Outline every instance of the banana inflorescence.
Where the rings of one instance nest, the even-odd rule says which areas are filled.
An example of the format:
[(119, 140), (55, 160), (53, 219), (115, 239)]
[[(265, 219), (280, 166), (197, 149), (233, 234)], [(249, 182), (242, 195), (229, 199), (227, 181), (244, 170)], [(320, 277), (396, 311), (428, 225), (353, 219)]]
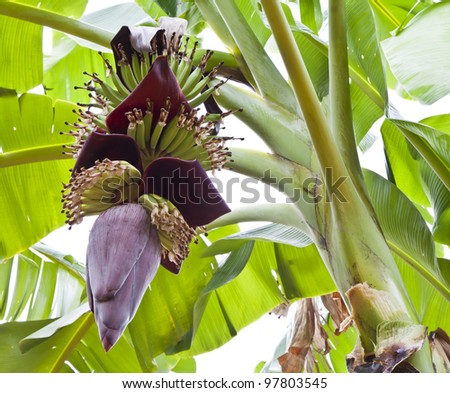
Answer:
[[(102, 214), (108, 209), (125, 204), (140, 204), (145, 208), (158, 234), (161, 244), (163, 266), (177, 274), (189, 252), (189, 246), (199, 233), (204, 232), (204, 219), (197, 216), (204, 215), (212, 220), (230, 210), (224, 201), (208, 187), (206, 170), (221, 170), (233, 161), (225, 143), (232, 138), (216, 135), (223, 119), (235, 112), (211, 113), (199, 106), (210, 107), (212, 97), (227, 80), (217, 78), (221, 64), (206, 71), (212, 52), (206, 51), (199, 63), (193, 64), (197, 43), (190, 46), (188, 37), (184, 41), (173, 33), (169, 40), (159, 33), (158, 38), (150, 40), (150, 50), (139, 51), (117, 42), (113, 44), (115, 66), (100, 52), (105, 68), (106, 80), (102, 80), (98, 73), (83, 73), (90, 78), (81, 88), (88, 90), (89, 104), (78, 103), (79, 109), (74, 111), (79, 117), (67, 134), (76, 138), (71, 146), (64, 146), (65, 152), (77, 159), (70, 181), (62, 191), (63, 212), (67, 218), (66, 223), (70, 226), (80, 223), (85, 216)], [(208, 194), (195, 186), (180, 183), (178, 178), (173, 179), (174, 192), (160, 189), (146, 193), (145, 185), (149, 177), (175, 176), (181, 167), (187, 175), (192, 168), (197, 177), (191, 181), (201, 180), (202, 187), (208, 188)], [(202, 211), (198, 214), (195, 198), (181, 206), (172, 198), (184, 189), (201, 196), (200, 204)], [(165, 198), (153, 192), (160, 192)]]
[(63, 208), (62, 212), (66, 214), (67, 222), (70, 226), (80, 223), (84, 216), (99, 214), (115, 205), (122, 204), (128, 202), (136, 202), (139, 196), (139, 189), (141, 174), (137, 169), (127, 162), (123, 161), (112, 161), (107, 158), (102, 161), (96, 161), (95, 165), (87, 169), (82, 168), (73, 175), (68, 184), (64, 185), (62, 198)]
[(140, 302), (160, 265), (178, 275), (184, 260), (188, 257), (190, 244), (197, 241), (196, 236), (206, 230), (204, 225), (231, 211), (205, 171), (220, 170), (232, 161), (225, 144), (230, 138), (217, 135), (224, 118), (234, 112), (222, 113), (212, 97), (226, 81), (217, 79), (221, 64), (206, 72), (207, 63), (213, 52), (207, 51), (197, 66), (193, 64), (197, 43), (190, 47), (188, 37), (182, 42), (180, 31), (185, 31), (186, 21), (160, 18), (160, 29), (123, 27), (112, 40), (115, 68), (102, 53), (107, 78), (103, 81), (97, 73), (85, 73), (90, 79), (82, 88), (87, 90), (91, 102), (74, 111), (79, 117), (67, 134), (75, 138), (73, 145), (64, 146), (64, 153), (77, 158), (69, 183), (63, 186), (62, 203), (68, 226), (80, 223), (86, 215), (99, 215), (91, 230), (86, 257), (86, 287), (90, 307), (94, 314), (104, 349), (108, 351), (120, 337), (135, 314)]
[(108, 81), (104, 81), (95, 73), (85, 73), (91, 79), (82, 87), (89, 91), (90, 103), (87, 110), (79, 110), (80, 122), (75, 124), (76, 128), (85, 130), (96, 126), (106, 130), (106, 116), (129, 96), (147, 74), (158, 57), (165, 56), (186, 100), (181, 104), (175, 117), (169, 119), (168, 116), (171, 105), (171, 97), (167, 97), (165, 105), (155, 114), (153, 101), (147, 99), (146, 108), (135, 108), (125, 113), (128, 123), (126, 134), (133, 138), (139, 146), (144, 164), (147, 164), (159, 157), (169, 156), (189, 160), (197, 159), (206, 170), (221, 170), (231, 161), (231, 154), (225, 146), (226, 140), (235, 139), (215, 135), (216, 125), (233, 112), (231, 111), (220, 114), (200, 113), (199, 107), (212, 95), (217, 94), (218, 90), (227, 80), (216, 79), (221, 63), (206, 74), (206, 65), (213, 52), (207, 51), (198, 65), (192, 64), (197, 45), (197, 42), (189, 52), (189, 38), (186, 38), (183, 45), (181, 37), (177, 37), (173, 34), (161, 54), (155, 46), (152, 52), (141, 53), (134, 50), (128, 57), (122, 45), (118, 45), (117, 50), (121, 57), (115, 70), (107, 58), (101, 53), (106, 69)]
[(197, 232), (187, 224), (180, 212), (171, 202), (155, 194), (145, 194), (140, 197), (139, 203), (148, 210), (153, 225), (157, 228), (162, 247), (162, 254), (172, 262), (181, 267), (182, 261), (186, 258), (189, 252), (189, 245), (196, 236)]

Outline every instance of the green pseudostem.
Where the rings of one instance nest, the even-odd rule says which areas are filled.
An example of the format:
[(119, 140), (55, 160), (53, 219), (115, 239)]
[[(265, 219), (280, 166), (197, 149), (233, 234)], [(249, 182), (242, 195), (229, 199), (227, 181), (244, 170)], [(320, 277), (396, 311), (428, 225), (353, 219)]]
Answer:
[[(331, 106), (331, 125), (326, 119), (315, 91), (280, 4), (278, 0), (263, 0), (261, 2), (284, 62), (305, 121), (320, 165), (326, 191), (324, 226), (321, 235), (314, 240), (338, 288), (343, 295), (355, 286), (365, 282), (377, 291), (385, 300), (390, 299), (393, 304), (397, 304), (397, 312), (389, 312), (390, 317), (401, 315), (402, 319), (417, 324), (418, 318), (413, 308), (394, 260), (379, 227), (360, 180), (358, 164), (352, 152), (353, 162), (343, 155), (342, 146), (350, 151), (355, 145), (350, 136), (351, 112), (348, 95), (348, 72), (346, 59), (341, 57), (346, 48), (344, 10), (345, 4), (344, 0), (330, 0), (329, 5), (330, 27), (330, 59), (331, 101), (339, 100), (343, 102)], [(375, 311), (358, 308), (356, 321), (366, 355), (374, 352), (379, 318), (373, 318)], [(420, 351), (414, 365), (421, 371), (431, 371), (430, 352)], [(340, 198), (332, 195), (334, 185), (337, 179), (344, 179), (340, 187)], [(348, 307), (352, 308), (351, 301), (345, 296)], [(332, 176), (324, 175), (332, 169)], [(384, 315), (381, 309), (379, 315)]]

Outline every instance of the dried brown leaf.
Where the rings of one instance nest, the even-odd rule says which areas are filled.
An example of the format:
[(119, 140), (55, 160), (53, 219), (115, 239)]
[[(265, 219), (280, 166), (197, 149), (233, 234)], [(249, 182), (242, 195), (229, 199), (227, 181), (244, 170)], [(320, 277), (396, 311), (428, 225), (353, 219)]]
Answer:
[(305, 348), (300, 348), (291, 346), (288, 351), (288, 352), (278, 358), (278, 360), (282, 368), (282, 373), (297, 373), (302, 371), (304, 367), (305, 363), (306, 357), (310, 349), (309, 347)]
[(437, 372), (441, 372), (450, 373), (450, 338), (444, 330), (440, 328), (436, 329), (438, 330), (432, 332), (429, 336), (429, 340), (432, 353), (432, 359), (434, 368)]
[(359, 340), (352, 353), (347, 358), (347, 365), (349, 372), (362, 373), (389, 373), (393, 372), (400, 373), (406, 373), (419, 372), (406, 360), (420, 349), (421, 349), (426, 338), (427, 329), (423, 326), (409, 323), (404, 321), (394, 321), (381, 323), (377, 329), (377, 340), (375, 348), (375, 353), (365, 354), (362, 346)]
[(350, 314), (348, 309), (342, 297), (339, 292), (334, 292), (334, 293), (326, 295), (321, 296), (321, 300), (324, 306), (329, 312), (335, 329), (334, 334), (338, 335), (345, 331), (349, 327), (350, 327), (352, 322)]
[(322, 325), (318, 308), (314, 299), (303, 299), (298, 302), (298, 307), (294, 319), (294, 323), (293, 332), (288, 352), (278, 358), (280, 364), (283, 372), (288, 373), (298, 373), (304, 371), (313, 372), (316, 364), (315, 353), (325, 354), (329, 352), (328, 336)]

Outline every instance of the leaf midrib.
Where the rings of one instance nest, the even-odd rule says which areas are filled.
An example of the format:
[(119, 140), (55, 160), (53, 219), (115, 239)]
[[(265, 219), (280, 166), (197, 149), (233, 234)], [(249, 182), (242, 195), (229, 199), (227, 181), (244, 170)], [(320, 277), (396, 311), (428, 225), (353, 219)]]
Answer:
[(414, 257), (409, 254), (403, 249), (399, 247), (393, 242), (386, 239), (388, 245), (390, 249), (408, 264), (415, 270), (433, 286), (446, 300), (450, 302), (450, 289), (445, 286), (441, 281), (441, 280), (421, 265)]

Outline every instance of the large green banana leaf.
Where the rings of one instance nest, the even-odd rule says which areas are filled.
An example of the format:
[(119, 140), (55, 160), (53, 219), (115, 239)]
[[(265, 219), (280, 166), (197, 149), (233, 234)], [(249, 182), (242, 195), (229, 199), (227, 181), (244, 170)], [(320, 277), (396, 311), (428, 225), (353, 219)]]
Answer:
[(443, 77), (446, 73), (450, 65), (448, 34), (449, 30), (447, 21), (450, 16), (450, 4), (443, 2), (430, 6), (416, 15), (406, 26), (402, 31), (392, 37), (388, 38), (380, 44), (393, 74), (403, 89), (411, 96), (424, 103), (430, 104), (440, 99), (450, 92), (450, 86), (447, 78)]
[[(373, 172), (365, 170), (365, 176), (369, 191), (376, 213), (386, 239), (393, 253), (401, 258), (421, 275), (425, 281), (429, 281), (444, 298), (450, 299), (450, 292), (445, 279), (441, 274), (439, 264), (435, 252), (435, 244), (431, 232), (421, 214), (415, 207), (395, 185)], [(416, 305), (418, 311), (428, 306), (426, 302)], [(410, 295), (414, 297), (418, 294), (414, 292)]]
[[(2, 48), (0, 56), (0, 88), (10, 89), (15, 90), (21, 93), (25, 92), (41, 83), (43, 76), (43, 60), (42, 41), (43, 27), (39, 25), (4, 16), (0, 16), (0, 44)], [(38, 6), (44, 9), (75, 18), (79, 18), (82, 14), (87, 4), (87, 0), (76, 0), (68, 2), (56, 2), (52, 0), (24, 0), (19, 2), (31, 6)]]
[[(101, 79), (106, 80), (104, 63), (97, 51), (106, 52), (104, 56), (108, 58), (111, 50), (62, 33), (54, 32), (51, 51), (44, 59), (44, 73), (43, 84), (47, 95), (55, 99), (64, 99), (74, 103), (81, 102), (85, 103), (89, 101), (87, 91), (82, 89), (75, 89), (76, 86), (81, 87), (89, 78), (82, 72), (97, 73)], [(135, 25), (148, 19), (147, 15), (138, 5), (121, 4), (103, 9), (83, 16), (80, 20), (109, 31), (112, 35), (124, 25)], [(62, 79), (66, 83), (61, 83)]]
[(53, 230), (63, 225), (65, 220), (61, 210), (61, 196), (62, 184), (68, 181), (70, 168), (74, 161), (65, 159), (61, 145), (74, 141), (71, 137), (59, 135), (62, 131), (69, 131), (65, 121), (74, 122), (77, 116), (72, 112), (76, 105), (58, 100), (53, 107), (51, 98), (34, 94), (25, 94), (19, 97), (12, 91), (1, 90), (0, 95), (0, 144), (2, 151), (0, 155), (0, 210), (0, 224), (2, 228), (0, 236), (0, 260), (9, 257), (27, 248)]

